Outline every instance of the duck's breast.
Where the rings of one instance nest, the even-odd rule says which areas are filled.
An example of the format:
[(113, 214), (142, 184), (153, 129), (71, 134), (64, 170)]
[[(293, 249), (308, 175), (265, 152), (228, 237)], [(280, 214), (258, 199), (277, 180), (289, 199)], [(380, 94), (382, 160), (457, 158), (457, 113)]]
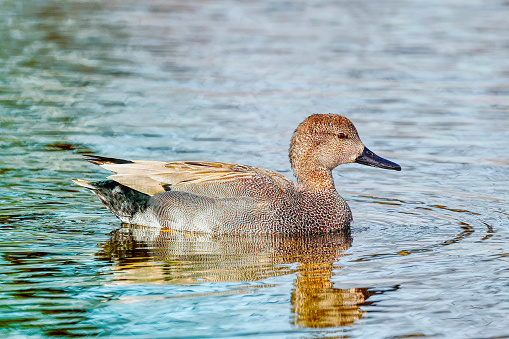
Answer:
[(282, 226), (292, 228), (293, 233), (299, 232), (306, 233), (330, 233), (348, 228), (352, 220), (351, 210), (345, 200), (334, 190), (316, 190), (312, 191), (299, 192), (293, 195), (294, 202), (288, 204), (289, 207), (283, 210)]

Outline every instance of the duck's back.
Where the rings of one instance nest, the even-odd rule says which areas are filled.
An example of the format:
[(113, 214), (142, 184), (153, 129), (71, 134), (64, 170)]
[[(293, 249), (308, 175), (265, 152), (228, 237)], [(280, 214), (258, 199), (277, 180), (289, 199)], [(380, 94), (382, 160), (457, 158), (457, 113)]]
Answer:
[(250, 197), (260, 202), (285, 199), (286, 195), (296, 191), (297, 188), (294, 182), (282, 175), (276, 172), (256, 167), (250, 166), (220, 163), (212, 163), (228, 166), (229, 171), (221, 172), (216, 172), (212, 175), (208, 175), (200, 177), (196, 177), (181, 181), (166, 188), (170, 190), (201, 195), (214, 198), (231, 198)]

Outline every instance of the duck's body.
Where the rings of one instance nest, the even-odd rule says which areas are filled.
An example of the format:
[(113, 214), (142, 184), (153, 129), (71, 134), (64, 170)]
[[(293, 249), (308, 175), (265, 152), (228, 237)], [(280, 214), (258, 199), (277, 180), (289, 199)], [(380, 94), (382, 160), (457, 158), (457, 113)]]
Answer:
[(362, 144), (353, 125), (347, 118), (333, 114), (323, 115), (316, 114), (309, 117), (299, 125), (292, 138), (290, 149), (290, 159), (297, 183), (276, 172), (256, 167), (214, 162), (170, 162), (132, 161), (88, 155), (87, 160), (115, 173), (105, 181), (93, 183), (81, 180), (75, 182), (93, 191), (99, 198), (122, 222), (190, 231), (207, 232), (217, 234), (243, 234), (264, 233), (268, 234), (329, 233), (342, 230), (351, 224), (352, 214), (346, 202), (336, 191), (330, 170), (342, 163), (357, 162), (380, 167), (401, 170), (398, 165), (376, 156)]

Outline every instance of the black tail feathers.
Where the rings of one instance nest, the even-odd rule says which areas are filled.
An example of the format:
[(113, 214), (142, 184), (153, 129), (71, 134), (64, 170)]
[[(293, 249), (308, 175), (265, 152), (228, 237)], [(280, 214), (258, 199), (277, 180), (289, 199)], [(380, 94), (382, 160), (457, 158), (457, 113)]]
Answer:
[(110, 164), (124, 164), (133, 163), (133, 161), (115, 158), (99, 156), (97, 155), (84, 155), (84, 160), (88, 161), (97, 165)]
[(147, 207), (150, 196), (123, 185), (113, 180), (106, 180), (94, 182), (89, 182), (82, 180), (75, 180), (76, 183), (93, 191), (93, 192), (106, 207), (123, 222), (128, 222), (137, 213), (145, 211)]

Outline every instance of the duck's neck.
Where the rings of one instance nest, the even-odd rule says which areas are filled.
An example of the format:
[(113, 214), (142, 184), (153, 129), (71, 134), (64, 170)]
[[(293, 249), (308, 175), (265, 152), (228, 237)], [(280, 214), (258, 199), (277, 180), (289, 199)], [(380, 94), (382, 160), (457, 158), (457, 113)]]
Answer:
[(296, 178), (300, 188), (305, 191), (322, 190), (334, 190), (335, 192), (335, 187), (333, 179), (331, 170), (324, 168), (317, 167), (311, 168), (300, 168), (296, 165), (293, 169)]

